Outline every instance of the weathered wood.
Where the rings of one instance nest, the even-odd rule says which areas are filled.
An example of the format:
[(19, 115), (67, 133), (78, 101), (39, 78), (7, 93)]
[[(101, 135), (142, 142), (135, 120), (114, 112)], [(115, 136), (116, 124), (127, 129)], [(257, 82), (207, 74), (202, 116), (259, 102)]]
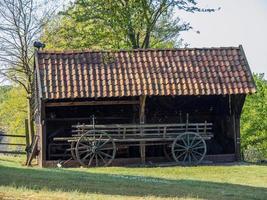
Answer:
[(245, 101), (246, 95), (234, 95), (236, 96), (231, 96), (231, 101), (232, 113), (231, 118), (232, 123), (232, 127), (234, 134), (235, 148), (235, 152), (236, 160), (239, 161), (241, 160), (241, 156), (240, 147), (241, 149), (240, 140), (240, 117), (242, 109), (243, 106)]
[[(76, 133), (68, 137), (58, 137), (54, 138), (54, 141), (69, 142), (77, 142), (80, 138), (82, 134), (87, 133), (87, 139), (100, 137), (101, 134), (106, 133), (111, 137), (116, 144), (118, 144), (118, 149), (121, 145), (134, 146), (138, 146), (144, 149), (148, 146), (157, 145), (166, 145), (172, 143), (178, 135), (183, 134), (186, 130), (186, 125), (179, 127), (179, 124), (163, 124), (159, 127), (158, 124), (126, 124), (111, 124), (109, 125), (95, 125), (95, 127), (92, 126), (86, 130), (84, 127), (88, 125), (81, 125), (75, 126), (77, 129)], [(213, 137), (213, 133), (205, 131), (208, 129), (211, 130), (212, 128), (212, 123), (202, 123), (201, 130), (198, 130), (200, 135), (204, 140), (208, 140)], [(140, 149), (140, 157), (143, 162), (142, 158), (145, 159), (145, 151)], [(194, 123), (195, 130), (199, 129), (199, 123)], [(192, 124), (188, 122), (187, 127), (192, 127)], [(105, 129), (95, 129), (101, 127), (105, 127)], [(177, 125), (178, 125), (178, 131), (177, 131)], [(103, 138), (101, 140), (105, 141)], [(178, 141), (179, 139), (175, 140)]]
[(6, 134), (0, 134), (0, 136), (7, 137), (18, 137), (25, 138), (25, 135), (20, 135)]
[(40, 123), (41, 121), (40, 128), (40, 136), (41, 152), (39, 156), (40, 158), (39, 163), (40, 161), (39, 165), (43, 166), (44, 162), (46, 159), (46, 147), (47, 149), (46, 144), (46, 126), (45, 109), (45, 104), (42, 99), (41, 104), (41, 108)]
[(144, 124), (145, 122), (145, 108), (146, 100), (146, 96), (140, 96), (139, 103), (139, 110), (140, 108), (139, 113), (140, 124)]
[(26, 155), (27, 153), (26, 158), (26, 164), (29, 159), (30, 153), (30, 144), (32, 143), (33, 139), (31, 139), (29, 134), (29, 130), (28, 125), (29, 127), (28, 119), (25, 119), (25, 130), (26, 144)]
[[(176, 135), (186, 132), (184, 131), (170, 132), (166, 132), (165, 136), (164, 133), (165, 132), (156, 133), (158, 132), (147, 132), (142, 135), (141, 135), (140, 131), (139, 133), (134, 131), (132, 132), (125, 132), (125, 134), (119, 134), (119, 132), (112, 131), (106, 130), (100, 130), (107, 133), (110, 135), (110, 136), (118, 138), (125, 138), (134, 137), (132, 138), (139, 137), (143, 138), (150, 137), (158, 137), (162, 138), (169, 137), (173, 137), (178, 136)], [(211, 132), (199, 132), (200, 135), (209, 136), (213, 137), (213, 133)], [(72, 136), (81, 136), (81, 135), (86, 132), (79, 132), (72, 134)], [(195, 131), (187, 131), (190, 132), (197, 132)]]
[(235, 116), (235, 120), (234, 118), (235, 122), (235, 148), (236, 160), (239, 161), (241, 160), (241, 155), (240, 151), (241, 147), (240, 142), (240, 116)]
[(30, 134), (30, 133), (29, 131), (30, 139), (31, 139), (30, 142), (33, 142), (34, 140), (34, 123), (33, 119), (30, 123), (31, 131), (32, 129), (32, 134)]
[[(161, 142), (162, 141), (172, 141), (175, 139), (173, 138), (161, 138), (157, 137), (153, 138), (149, 137), (151, 138), (125, 138), (127, 139), (121, 138), (114, 138), (113, 140), (116, 142), (150, 142), (157, 141)], [(55, 136), (54, 141), (67, 141), (69, 142), (76, 141), (81, 137), (56, 137)], [(204, 140), (208, 140), (212, 138), (212, 136), (201, 136)]]
[[(140, 124), (144, 124), (145, 122), (145, 108), (146, 96), (140, 96), (140, 103), (139, 107), (140, 111), (139, 117), (140, 121)], [(145, 163), (145, 157), (146, 151), (145, 153), (146, 148), (145, 141), (140, 141), (140, 151), (141, 161), (144, 165)], [(141, 135), (142, 137), (144, 133), (144, 132), (143, 128), (140, 129)]]
[(130, 105), (139, 104), (139, 101), (132, 101), (126, 100), (122, 100), (120, 101), (95, 101), (77, 102), (48, 102), (44, 105), (47, 107), (55, 107), (72, 106), (88, 106), (105, 105)]
[(5, 145), (18, 146), (26, 146), (26, 144), (18, 143), (0, 143), (0, 145)]
[(24, 151), (0, 151), (0, 153), (7, 154), (26, 154), (26, 152)]
[(28, 119), (25, 119), (25, 133), (26, 143), (26, 147), (29, 147), (30, 143), (30, 140), (28, 128)]
[[(97, 124), (96, 123), (95, 128), (102, 128), (100, 129), (107, 128), (142, 128), (146, 128), (153, 127), (151, 128), (160, 127), (184, 127), (186, 126), (185, 122), (184, 124), (177, 123), (173, 124), (175, 123), (171, 124), (115, 124), (99, 125)], [(190, 123), (188, 125), (189, 129), (190, 127), (194, 127), (198, 126), (199, 128), (202, 127), (204, 128), (206, 124), (207, 128), (212, 126), (212, 123)], [(74, 125), (71, 127), (79, 129), (80, 128), (89, 129), (93, 128), (93, 125), (90, 125), (86, 124), (84, 125)]]
[[(45, 120), (49, 121), (89, 121), (93, 119), (90, 117), (74, 117), (72, 118), (56, 118), (51, 119), (49, 118)], [(128, 119), (124, 117), (97, 117), (96, 119), (106, 120), (121, 119)]]
[(29, 156), (27, 158), (26, 165), (29, 166), (30, 166), (33, 159), (37, 154), (38, 150), (37, 151), (37, 146), (39, 137), (37, 136), (35, 136), (32, 144), (31, 145)]
[(172, 144), (172, 156), (175, 161), (183, 165), (196, 165), (200, 163), (204, 158), (206, 154), (207, 149), (205, 140), (197, 133), (190, 132), (186, 132), (181, 134), (176, 137)]

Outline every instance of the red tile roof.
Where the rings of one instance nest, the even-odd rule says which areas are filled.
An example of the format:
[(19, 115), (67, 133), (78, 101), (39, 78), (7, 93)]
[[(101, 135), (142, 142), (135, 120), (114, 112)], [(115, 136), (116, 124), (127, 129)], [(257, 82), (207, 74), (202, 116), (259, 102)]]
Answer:
[(112, 97), (117, 97), (147, 95), (211, 95), (234, 94), (246, 94), (255, 92), (255, 86), (254, 81), (241, 46), (240, 47), (214, 48), (174, 49), (140, 49), (128, 51), (124, 50), (120, 51), (93, 51), (91, 50), (58, 52), (54, 51), (39, 51), (37, 54), (37, 67), (39, 68), (41, 87), (43, 98), (50, 99), (81, 98)]

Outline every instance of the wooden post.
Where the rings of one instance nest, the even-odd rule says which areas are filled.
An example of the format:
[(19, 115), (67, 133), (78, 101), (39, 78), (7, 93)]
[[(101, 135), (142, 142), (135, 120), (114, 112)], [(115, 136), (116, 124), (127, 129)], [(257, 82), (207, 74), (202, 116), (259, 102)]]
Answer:
[(235, 116), (234, 121), (235, 119), (235, 150), (236, 160), (239, 161), (241, 160), (241, 155), (240, 148), (241, 150), (240, 141), (240, 116), (238, 115), (239, 116)]
[(144, 124), (145, 122), (145, 108), (146, 96), (140, 96), (140, 112), (139, 116), (140, 120), (140, 124)]
[(29, 131), (28, 126), (28, 119), (25, 119), (25, 133), (26, 147), (27, 160), (28, 162), (29, 154), (29, 150), (28, 152), (30, 145)]
[(46, 160), (46, 128), (45, 111), (45, 105), (43, 101), (41, 99), (41, 108), (40, 121), (39, 128), (40, 148), (39, 161), (39, 165), (42, 167), (44, 167)]
[(240, 161), (241, 159), (241, 153), (240, 148), (241, 150), (240, 139), (240, 119), (242, 108), (244, 104), (246, 96), (244, 95), (238, 95), (240, 96), (234, 95), (236, 96), (231, 96), (231, 101), (232, 121), (232, 125), (234, 133), (235, 151), (235, 156), (237, 161)]
[(30, 123), (31, 128), (30, 128), (32, 132), (31, 139), (30, 137), (32, 143), (33, 141), (34, 143), (34, 137), (35, 133), (34, 122), (32, 119)]
[(28, 125), (27, 125), (29, 136), (30, 134), (30, 140), (31, 138), (30, 143), (34, 142), (33, 141), (34, 134), (33, 132), (31, 122), (32, 124), (32, 118), (31, 103), (29, 95), (27, 98), (27, 108), (28, 106), (27, 111), (27, 115), (28, 121), (27, 119)]
[[(140, 110), (139, 114), (140, 124), (144, 124), (145, 122), (145, 108), (146, 96), (140, 96), (140, 105), (139, 112)], [(140, 151), (141, 161), (144, 165), (145, 163), (145, 147), (146, 149), (145, 142), (143, 141), (141, 142), (140, 143)], [(143, 129), (141, 129), (141, 136), (143, 136), (144, 132), (143, 133)]]

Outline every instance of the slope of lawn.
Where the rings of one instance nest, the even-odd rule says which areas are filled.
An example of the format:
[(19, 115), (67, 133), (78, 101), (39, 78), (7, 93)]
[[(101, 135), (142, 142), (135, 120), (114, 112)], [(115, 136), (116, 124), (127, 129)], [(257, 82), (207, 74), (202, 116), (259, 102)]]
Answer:
[(22, 166), (23, 158), (0, 156), (0, 199), (101, 199), (150, 199), (211, 199), (267, 199), (267, 166), (248, 165), (216, 166), (182, 167), (140, 168), (115, 167), (83, 169), (85, 168), (53, 169), (28, 168)]

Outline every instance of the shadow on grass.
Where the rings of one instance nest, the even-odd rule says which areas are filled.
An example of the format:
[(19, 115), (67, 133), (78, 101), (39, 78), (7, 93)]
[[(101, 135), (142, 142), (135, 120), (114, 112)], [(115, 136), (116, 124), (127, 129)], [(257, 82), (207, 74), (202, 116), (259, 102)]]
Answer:
[(21, 187), (36, 190), (45, 189), (51, 191), (58, 191), (58, 190), (66, 192), (78, 191), (81, 193), (95, 193), (109, 195), (115, 195), (132, 196), (144, 197), (146, 196), (169, 197), (181, 197), (181, 198), (185, 197), (209, 199), (265, 199), (267, 195), (267, 189), (265, 188), (240, 185), (235, 184), (211, 182), (194, 180), (172, 180), (159, 178), (132, 176), (92, 173), (89, 171), (76, 171), (61, 169), (46, 169), (20, 168), (0, 165), (0, 186), (8, 186), (17, 188)]

